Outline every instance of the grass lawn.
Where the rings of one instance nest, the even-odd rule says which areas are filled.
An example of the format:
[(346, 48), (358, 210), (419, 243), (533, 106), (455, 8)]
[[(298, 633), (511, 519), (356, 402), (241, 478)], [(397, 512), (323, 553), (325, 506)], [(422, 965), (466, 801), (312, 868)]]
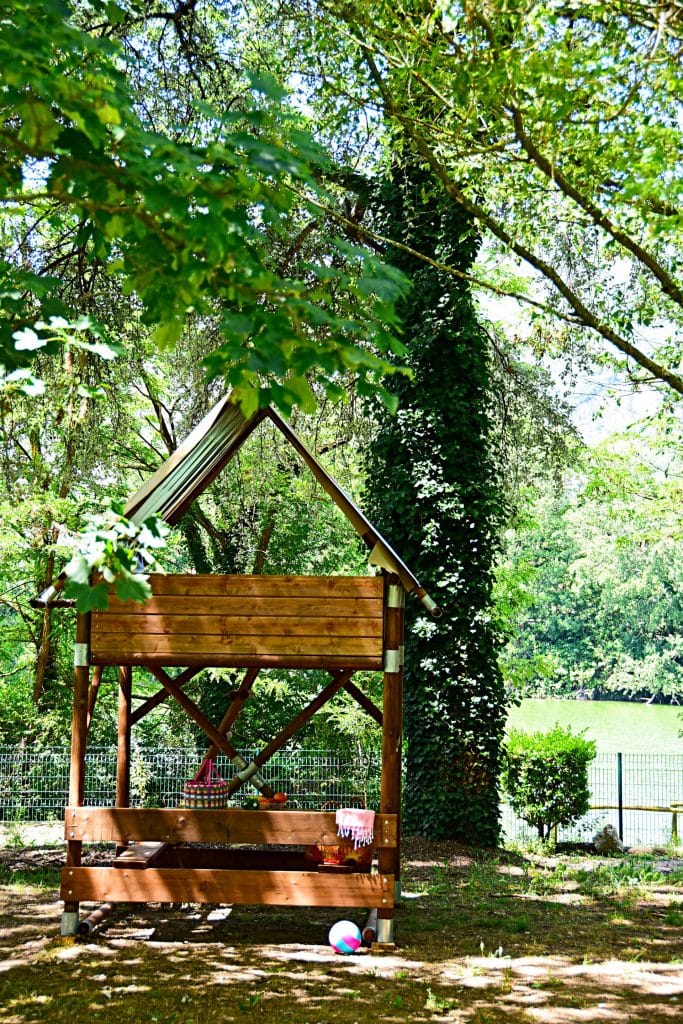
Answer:
[(57, 900), (59, 849), (4, 850), (0, 852), (0, 1023), (15, 1024), (32, 1021), (158, 1022), (162, 1024), (212, 1024), (255, 1021), (291, 1024), (357, 1024), (412, 1021), (529, 1024), (533, 1022), (659, 1022), (671, 1024), (683, 1015), (683, 861), (655, 856), (625, 856), (608, 861), (581, 855), (545, 857), (471, 851), (454, 844), (407, 839), (404, 848), (404, 898), (397, 912), (398, 949), (395, 954), (338, 956), (325, 944), (328, 927), (339, 916), (353, 917), (362, 925), (363, 913), (281, 908), (119, 907), (94, 939), (77, 941), (59, 937), (60, 905)]

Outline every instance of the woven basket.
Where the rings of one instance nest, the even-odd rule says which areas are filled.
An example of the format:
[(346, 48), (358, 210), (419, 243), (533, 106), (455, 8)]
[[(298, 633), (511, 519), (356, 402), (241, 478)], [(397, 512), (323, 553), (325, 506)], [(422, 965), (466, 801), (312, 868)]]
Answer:
[(185, 783), (182, 802), (181, 806), (188, 809), (226, 808), (228, 804), (228, 783), (220, 776), (215, 767), (213, 760), (209, 758), (202, 765), (194, 777)]

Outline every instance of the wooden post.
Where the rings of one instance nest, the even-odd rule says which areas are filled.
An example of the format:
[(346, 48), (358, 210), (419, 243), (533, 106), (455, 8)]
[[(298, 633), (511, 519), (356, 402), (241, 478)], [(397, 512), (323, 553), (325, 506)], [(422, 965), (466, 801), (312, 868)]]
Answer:
[[(385, 577), (384, 608), (384, 670), (382, 763), (380, 813), (397, 814), (398, 823), (396, 848), (379, 849), (379, 873), (395, 874), (396, 890), (400, 891), (400, 828), (402, 749), (403, 660), (405, 591), (397, 575), (390, 574)], [(392, 943), (394, 938), (394, 909), (378, 908), (377, 939), (379, 945)]]
[[(90, 615), (78, 614), (77, 619), (74, 653), (74, 682), (71, 753), (69, 785), (69, 806), (78, 807), (83, 805), (84, 799), (89, 677)], [(78, 901), (65, 900), (60, 932), (64, 935), (76, 934), (78, 922)], [(81, 840), (67, 840), (67, 867), (79, 866), (81, 862), (82, 844)]]
[(119, 671), (117, 754), (116, 807), (130, 807), (130, 759), (131, 737), (132, 685), (132, 668), (128, 666), (120, 666)]

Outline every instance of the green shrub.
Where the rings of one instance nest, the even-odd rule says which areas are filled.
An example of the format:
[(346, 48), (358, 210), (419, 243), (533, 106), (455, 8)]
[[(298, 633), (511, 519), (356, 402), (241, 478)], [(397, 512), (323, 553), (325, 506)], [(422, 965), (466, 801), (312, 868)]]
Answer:
[(547, 839), (558, 825), (571, 825), (588, 811), (590, 794), (588, 789), (587, 770), (596, 753), (595, 743), (557, 725), (550, 732), (529, 734), (518, 731), (511, 732), (507, 740), (504, 758), (503, 785), (509, 796), (511, 805), (516, 814), (537, 829), (542, 840)]

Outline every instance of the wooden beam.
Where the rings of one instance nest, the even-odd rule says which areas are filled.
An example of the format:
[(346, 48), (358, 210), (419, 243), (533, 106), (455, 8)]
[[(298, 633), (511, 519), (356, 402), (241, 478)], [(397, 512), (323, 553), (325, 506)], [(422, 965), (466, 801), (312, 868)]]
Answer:
[(202, 730), (216, 746), (230, 758), (234, 757), (238, 752), (215, 727), (199, 708), (161, 668), (151, 666), (150, 670), (155, 677), (175, 700), (185, 710), (188, 715)]
[(394, 876), (355, 873), (340, 875), (301, 871), (225, 870), (174, 868), (149, 868), (144, 871), (101, 867), (76, 867), (63, 869), (61, 890), (62, 897), (69, 900), (107, 902), (180, 902), (345, 907), (394, 907)]
[(103, 666), (96, 666), (93, 671), (88, 693), (87, 724), (87, 731), (89, 732), (101, 683), (103, 671)]
[(238, 668), (257, 667), (261, 668), (318, 669), (330, 671), (348, 669), (354, 671), (380, 671), (383, 665), (380, 651), (373, 656), (349, 655), (339, 655), (326, 653), (310, 654), (268, 654), (226, 653), (205, 651), (192, 653), (128, 651), (125, 655), (119, 650), (113, 648), (109, 650), (92, 651), (91, 664), (113, 665), (124, 664), (143, 666), (152, 671), (152, 666), (163, 667), (192, 666), (197, 672), (203, 668)]
[[(165, 701), (170, 695), (166, 689), (162, 688), (149, 698), (132, 713), (131, 718), (131, 724), (134, 725), (147, 715), (151, 711)], [(201, 671), (201, 666), (187, 668), (175, 677), (174, 681), (178, 686), (183, 687)]]
[[(87, 741), (87, 723), (89, 680), (88, 652), (90, 639), (90, 615), (78, 613), (76, 623), (76, 635), (72, 724), (70, 769), (69, 782), (69, 804), (73, 806), (82, 806), (84, 797), (85, 783), (85, 757)], [(67, 841), (66, 862), (68, 869), (81, 864), (82, 843), (74, 837), (69, 837)], [(77, 921), (78, 901), (71, 898), (65, 901), (62, 928), (63, 932), (71, 930), (71, 922)]]
[(192, 595), (188, 596), (159, 594), (151, 598), (143, 604), (134, 602), (117, 602), (115, 596), (111, 596), (108, 610), (94, 613), (96, 631), (105, 630), (110, 617), (114, 618), (124, 615), (128, 620), (142, 619), (150, 615), (179, 616), (191, 614), (217, 616), (284, 617), (288, 616), (303, 617), (382, 619), (382, 602), (372, 597), (327, 597), (323, 595), (301, 596), (297, 595), (253, 597), (246, 595), (227, 596), (213, 595)]
[(69, 789), (69, 804), (78, 806), (83, 803), (85, 776), (85, 758), (87, 734), (87, 718), (90, 668), (87, 663), (87, 652), (90, 639), (90, 615), (79, 614), (77, 618), (76, 637), (77, 664), (74, 670), (74, 686), (72, 720), (72, 738)]
[[(395, 814), (398, 819), (397, 846), (389, 848), (387, 844), (379, 845), (379, 872), (391, 873), (398, 880), (400, 876), (400, 837), (402, 734), (404, 611), (405, 592), (398, 576), (390, 573), (385, 579), (385, 662), (383, 707), (382, 763), (380, 802), (380, 812), (387, 814)], [(378, 907), (378, 920), (393, 919), (393, 908)], [(380, 927), (379, 937), (388, 933), (393, 937), (393, 920), (387, 926)]]
[(188, 603), (181, 613), (147, 614), (143, 617), (124, 613), (102, 616), (97, 629), (97, 640), (100, 647), (106, 640), (114, 644), (118, 636), (139, 633), (159, 636), (181, 634), (219, 637), (223, 636), (294, 637), (382, 637), (383, 618), (366, 616), (329, 617), (323, 605), (316, 617), (294, 614), (290, 607), (284, 615), (250, 615), (247, 607), (242, 615), (207, 614), (196, 603), (196, 599), (187, 599)]
[[(247, 574), (150, 574), (148, 578), (154, 595), (188, 597), (207, 596), (256, 598), (261, 597), (288, 597), (294, 595), (313, 598), (364, 597), (378, 600), (381, 606), (383, 587), (382, 578), (378, 576), (338, 576)], [(121, 602), (113, 592), (109, 607), (123, 606), (144, 613), (150, 602), (142, 604), (133, 601)]]
[(350, 681), (344, 684), (344, 688), (369, 715), (382, 727), (383, 723), (383, 716), (380, 710), (353, 682)]
[[(293, 719), (280, 732), (276, 737), (267, 744), (265, 748), (254, 757), (254, 762), (257, 766), (261, 767), (302, 727), (312, 718), (314, 714), (338, 692), (352, 677), (353, 671), (338, 672), (330, 683)], [(229, 782), (228, 794), (234, 793), (242, 784), (242, 780), (236, 777)]]
[[(339, 841), (334, 812), (298, 811), (280, 811), (228, 809), (192, 810), (181, 808), (125, 808), (69, 807), (65, 816), (65, 838), (70, 841), (125, 843), (147, 841), (161, 841), (173, 844), (184, 843), (274, 845), (337, 845)], [(394, 848), (397, 842), (397, 816), (379, 813), (375, 820), (375, 843), (378, 848)]]
[(381, 664), (382, 634), (375, 636), (290, 636), (276, 633), (269, 635), (242, 635), (217, 632), (205, 633), (198, 627), (194, 633), (150, 633), (146, 631), (146, 620), (140, 619), (138, 632), (130, 631), (120, 634), (99, 633), (93, 636), (93, 657), (100, 663), (117, 657), (120, 664), (128, 664), (143, 657), (153, 664), (161, 658), (174, 658), (179, 665), (200, 653), (205, 658), (231, 658), (238, 662), (241, 657), (284, 657), (307, 660), (314, 657), (323, 661), (327, 657), (346, 657), (351, 662), (358, 660), (362, 663), (372, 659)]

